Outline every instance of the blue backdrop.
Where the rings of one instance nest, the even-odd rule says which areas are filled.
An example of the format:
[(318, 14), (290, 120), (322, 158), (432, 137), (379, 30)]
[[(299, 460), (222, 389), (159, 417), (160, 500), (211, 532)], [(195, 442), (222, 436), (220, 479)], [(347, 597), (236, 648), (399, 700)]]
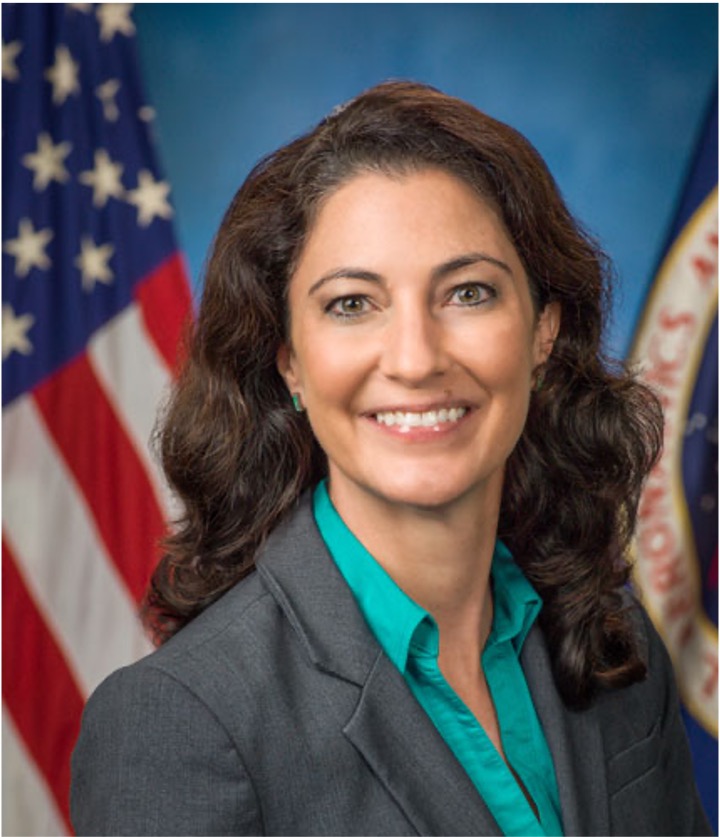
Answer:
[(258, 158), (313, 125), (334, 106), (384, 78), (403, 77), (425, 81), (468, 100), (523, 132), (545, 157), (573, 211), (598, 238), (614, 260), (620, 278), (608, 344), (616, 355), (626, 354), (632, 330), (665, 240), (717, 69), (717, 9), (714, 4), (138, 4), (135, 13), (146, 85), (157, 112), (156, 126), (162, 161), (173, 188), (177, 231), (196, 286), (200, 284), (203, 261), (222, 214), (234, 192)]

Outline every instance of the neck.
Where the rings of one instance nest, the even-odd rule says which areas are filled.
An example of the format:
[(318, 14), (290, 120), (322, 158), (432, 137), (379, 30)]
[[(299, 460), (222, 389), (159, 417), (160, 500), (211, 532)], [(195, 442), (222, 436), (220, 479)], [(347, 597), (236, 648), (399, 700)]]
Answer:
[(478, 659), (492, 622), (492, 605), (489, 587), (489, 577), (497, 530), (502, 482), (500, 477), (496, 483), (443, 507), (430, 509), (391, 503), (366, 492), (350, 493), (330, 482), (330, 495), (334, 505), (350, 529), (404, 592), (433, 617), (440, 628), (441, 649), (451, 647), (473, 659)]

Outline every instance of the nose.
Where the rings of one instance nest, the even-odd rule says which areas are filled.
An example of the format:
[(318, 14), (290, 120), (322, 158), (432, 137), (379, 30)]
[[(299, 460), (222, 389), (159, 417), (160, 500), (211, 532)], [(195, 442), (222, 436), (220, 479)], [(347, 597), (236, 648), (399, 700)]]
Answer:
[(415, 387), (444, 374), (449, 366), (449, 358), (446, 348), (446, 340), (442, 324), (426, 308), (419, 306), (409, 306), (404, 309), (397, 309), (387, 324), (380, 365), (380, 369), (387, 377)]

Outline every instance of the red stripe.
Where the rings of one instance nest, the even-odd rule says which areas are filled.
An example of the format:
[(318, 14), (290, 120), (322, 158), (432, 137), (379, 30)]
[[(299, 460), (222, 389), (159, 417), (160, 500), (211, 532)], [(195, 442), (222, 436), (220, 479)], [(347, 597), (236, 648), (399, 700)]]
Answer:
[(192, 301), (186, 273), (182, 259), (178, 253), (168, 259), (135, 288), (135, 296), (140, 305), (145, 326), (171, 371), (176, 371), (182, 359), (181, 353), (184, 335), (192, 313)]
[(87, 359), (84, 353), (36, 388), (34, 397), (47, 427), (75, 478), (92, 512), (100, 535), (136, 601), (141, 599), (159, 555), (158, 542), (164, 531), (163, 517), (144, 467)]
[(70, 757), (79, 732), (83, 698), (61, 652), (29, 592), (19, 571), (15, 557), (3, 537), (2, 586), (2, 640), (3, 700), (23, 740), (39, 771), (43, 775), (70, 830), (69, 801), (70, 777)]

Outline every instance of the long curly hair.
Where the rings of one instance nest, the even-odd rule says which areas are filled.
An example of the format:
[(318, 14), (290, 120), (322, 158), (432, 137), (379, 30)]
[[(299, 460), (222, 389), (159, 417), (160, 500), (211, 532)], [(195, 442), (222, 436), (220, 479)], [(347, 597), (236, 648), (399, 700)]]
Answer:
[(571, 216), (542, 158), (522, 135), (463, 101), (416, 82), (388, 82), (370, 89), (336, 111), (309, 132), (260, 161), (237, 192), (220, 226), (207, 267), (202, 302), (187, 351), (188, 359), (159, 428), (158, 439), (165, 473), (184, 505), (184, 515), (169, 537), (146, 598), (145, 619), (162, 643), (252, 570), (259, 547), (305, 491), (327, 474), (326, 460), (305, 418), (295, 412), (275, 362), (278, 349), (288, 334), (287, 286), (322, 201), (358, 173), (369, 171), (393, 174), (436, 168), (456, 175), (499, 212), (526, 271), (536, 312), (555, 300), (562, 306), (561, 326), (552, 352), (542, 371), (542, 387), (533, 394), (525, 429), (507, 464), (498, 532), (544, 601), (541, 622), (547, 638), (559, 691), (570, 706), (584, 706), (600, 687), (620, 687), (645, 676), (620, 590), (628, 578), (626, 551), (633, 530), (640, 489), (662, 446), (662, 415), (656, 398), (626, 370), (603, 359), (601, 339), (612, 277), (608, 259)]

